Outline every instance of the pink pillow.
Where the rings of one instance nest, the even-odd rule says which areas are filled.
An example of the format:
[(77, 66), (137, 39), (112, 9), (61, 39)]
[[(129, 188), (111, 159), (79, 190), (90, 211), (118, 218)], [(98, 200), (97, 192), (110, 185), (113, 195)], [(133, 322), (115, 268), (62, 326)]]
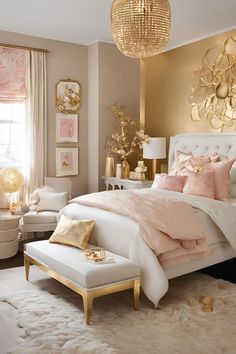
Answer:
[(214, 180), (214, 171), (212, 170), (208, 170), (197, 173), (193, 171), (187, 169), (184, 171), (184, 175), (188, 177), (186, 181), (183, 189), (183, 193), (201, 196), (214, 199), (215, 195)]
[(229, 189), (230, 181), (230, 170), (236, 159), (229, 160), (227, 159), (228, 160), (224, 160), (217, 162), (213, 162), (209, 163), (206, 167), (208, 170), (212, 170), (214, 171), (214, 175), (215, 195), (215, 199), (221, 200), (222, 201), (226, 201), (228, 198)]
[(186, 163), (192, 156), (192, 154), (186, 153), (180, 151), (176, 151), (175, 155), (175, 159), (171, 170), (169, 174), (170, 175), (180, 175), (182, 171), (182, 170), (186, 168)]
[(175, 158), (176, 158), (183, 161), (188, 159), (192, 157), (200, 158), (205, 159), (206, 159), (210, 162), (214, 162), (219, 161), (220, 157), (221, 156), (217, 153), (216, 153), (212, 155), (205, 154), (203, 155), (193, 155), (192, 153), (188, 153), (180, 151), (177, 150), (175, 154)]
[(159, 189), (173, 191), (178, 192), (182, 192), (185, 182), (188, 177), (186, 176), (176, 176), (160, 174), (156, 174), (155, 177), (154, 181), (152, 185), (152, 188), (157, 188)]
[(192, 153), (188, 153), (180, 151), (176, 151), (175, 155), (175, 159), (170, 175), (181, 175), (183, 171), (185, 168), (189, 168), (195, 170), (195, 166), (196, 167), (196, 171), (198, 171), (202, 170), (205, 164), (219, 160), (219, 154), (209, 155), (195, 156), (194, 157)]

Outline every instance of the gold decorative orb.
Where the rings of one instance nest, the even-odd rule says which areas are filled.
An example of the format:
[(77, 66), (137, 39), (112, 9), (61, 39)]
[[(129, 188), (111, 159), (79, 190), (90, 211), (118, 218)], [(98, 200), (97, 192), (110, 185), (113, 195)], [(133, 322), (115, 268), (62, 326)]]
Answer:
[(0, 171), (0, 191), (8, 193), (13, 193), (19, 191), (19, 189), (23, 186), (24, 180), (24, 178), (21, 172), (15, 168), (5, 168), (1, 170)]
[(126, 56), (134, 58), (140, 58), (153, 56), (159, 53), (167, 44), (169, 39), (171, 27), (171, 10), (168, 0), (113, 0), (111, 11), (111, 25), (113, 38), (118, 49)]

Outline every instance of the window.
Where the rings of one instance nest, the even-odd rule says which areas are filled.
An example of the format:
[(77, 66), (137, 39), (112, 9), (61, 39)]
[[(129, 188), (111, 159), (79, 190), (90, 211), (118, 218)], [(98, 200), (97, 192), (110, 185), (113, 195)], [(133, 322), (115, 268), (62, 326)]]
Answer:
[(24, 170), (26, 158), (25, 133), (25, 125), (26, 121), (25, 116), (25, 100), (26, 94), (25, 71), (25, 50), (13, 48), (3, 47), (0, 46), (0, 169), (6, 167), (15, 167), (19, 169)]
[(16, 167), (23, 170), (25, 165), (25, 153), (26, 149), (25, 142), (25, 105), (24, 100), (20, 102), (10, 102), (0, 103), (0, 168), (9, 167)]

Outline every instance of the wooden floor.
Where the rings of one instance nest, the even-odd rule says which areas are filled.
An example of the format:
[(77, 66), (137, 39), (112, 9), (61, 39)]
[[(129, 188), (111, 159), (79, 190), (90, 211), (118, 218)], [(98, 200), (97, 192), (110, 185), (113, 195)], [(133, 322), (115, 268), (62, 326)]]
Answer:
[(0, 269), (5, 269), (12, 268), (20, 266), (23, 266), (23, 254), (22, 252), (18, 252), (16, 256), (6, 259), (0, 259)]
[[(234, 258), (234, 259), (220, 263), (202, 270), (200, 271), (216, 278), (220, 278), (231, 282), (236, 283), (236, 258)], [(23, 253), (21, 252), (17, 252), (19, 253), (15, 256), (11, 258), (0, 260), (0, 269), (5, 269), (12, 268), (20, 266), (23, 266)]]

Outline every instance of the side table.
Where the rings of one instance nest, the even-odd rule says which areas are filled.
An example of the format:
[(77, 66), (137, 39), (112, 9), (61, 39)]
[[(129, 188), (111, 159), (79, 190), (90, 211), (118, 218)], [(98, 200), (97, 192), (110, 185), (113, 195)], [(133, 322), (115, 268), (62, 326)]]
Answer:
[(105, 176), (101, 177), (103, 179), (106, 186), (106, 190), (113, 189), (111, 190), (115, 190), (117, 185), (118, 189), (137, 189), (148, 188), (152, 186), (153, 182), (152, 180), (135, 180), (125, 179), (121, 179), (114, 177), (103, 177)]
[(12, 257), (18, 252), (19, 244), (19, 240), (20, 236), (19, 231), (19, 224), (20, 216), (11, 215), (9, 212), (1, 212), (0, 210), (0, 259), (3, 259)]

